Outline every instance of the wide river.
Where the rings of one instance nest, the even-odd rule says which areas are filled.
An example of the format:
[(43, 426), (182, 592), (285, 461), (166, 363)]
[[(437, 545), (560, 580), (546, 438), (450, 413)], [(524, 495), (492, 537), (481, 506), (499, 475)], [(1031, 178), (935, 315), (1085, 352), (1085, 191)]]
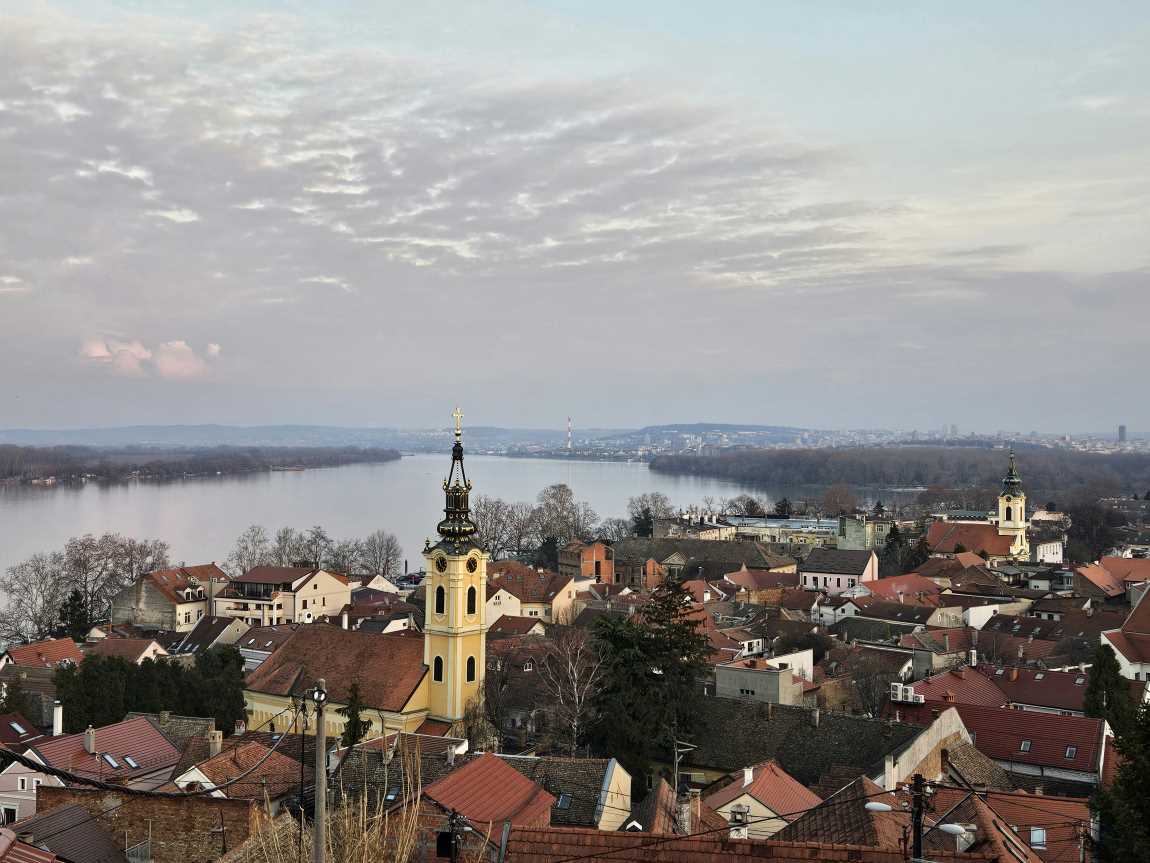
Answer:
[[(158, 538), (169, 542), (172, 562), (194, 563), (224, 560), (240, 532), (250, 524), (260, 524), (272, 531), (285, 525), (303, 529), (319, 524), (335, 539), (361, 537), (381, 527), (399, 536), (412, 569), (421, 567), (423, 540), (432, 534), (443, 510), (442, 481), (450, 465), (450, 454), (419, 454), (384, 464), (171, 481), (71, 486), (0, 486), (0, 571), (37, 552), (59, 549), (70, 536), (111, 531), (138, 538)], [(644, 463), (600, 462), (468, 456), (465, 463), (476, 494), (485, 494), (513, 501), (533, 501), (540, 490), (553, 483), (568, 483), (579, 500), (587, 500), (601, 518), (625, 515), (628, 497), (651, 491), (663, 492), (679, 507), (700, 502), (704, 496), (731, 497), (747, 490), (761, 495), (763, 491), (721, 480), (673, 476), (649, 471)]]

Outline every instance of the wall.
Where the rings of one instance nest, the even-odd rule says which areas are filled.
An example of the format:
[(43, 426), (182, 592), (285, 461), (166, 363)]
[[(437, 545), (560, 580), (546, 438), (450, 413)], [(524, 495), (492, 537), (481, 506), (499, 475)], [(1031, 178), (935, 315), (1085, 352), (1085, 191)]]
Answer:
[(130, 847), (151, 838), (153, 859), (157, 863), (208, 863), (217, 859), (226, 848), (234, 848), (248, 838), (262, 824), (262, 817), (255, 801), (224, 800), (210, 797), (179, 799), (160, 798), (84, 789), (60, 788), (42, 786), (39, 792), (41, 812), (72, 802), (81, 805), (91, 814), (100, 817), (100, 823), (116, 840)]
[(792, 705), (802, 705), (802, 685), (796, 685), (793, 681), (791, 671), (765, 667), (755, 668), (748, 668), (737, 665), (720, 665), (715, 667), (716, 695), (725, 698), (750, 700), (759, 702)]
[(505, 589), (501, 588), (490, 595), (486, 602), (486, 624), (488, 628), (502, 616), (524, 616), (520, 600)]
[[(18, 763), (12, 762), (0, 775), (0, 813), (5, 809), (16, 809), (16, 819), (27, 818), (36, 813), (37, 788), (42, 784), (58, 785), (60, 781)], [(19, 788), (21, 778), (25, 783), (25, 791)]]
[(112, 602), (111, 611), (111, 623), (134, 624), (171, 630), (175, 629), (177, 624), (174, 606), (168, 599), (150, 580), (145, 578), (135, 584), (127, 586), (116, 595)]
[[(753, 839), (766, 839), (772, 836), (788, 824), (785, 818), (777, 817), (777, 813), (749, 794), (743, 794), (716, 810), (721, 815), (729, 821), (733, 807), (737, 805), (744, 805), (748, 807), (749, 837)], [(741, 776), (734, 781), (742, 783)]]
[(929, 779), (938, 778), (942, 772), (942, 749), (953, 748), (958, 742), (970, 742), (971, 738), (957, 711), (953, 708), (948, 708), (928, 727), (905, 748), (888, 757), (882, 773), (869, 777), (889, 791), (897, 785), (919, 772)]
[(632, 776), (612, 757), (605, 782), (606, 788), (601, 790), (600, 804), (602, 809), (597, 825), (599, 829), (613, 831), (618, 829), (629, 816), (632, 806)]
[[(248, 714), (247, 723), (249, 729), (271, 731), (271, 727), (263, 725), (290, 705), (290, 698), (245, 690), (246, 709)], [(387, 732), (401, 731), (414, 732), (426, 718), (426, 709), (404, 714), (382, 711), (383, 723), (380, 718), (380, 712), (374, 709), (366, 709), (360, 718), (371, 722), (364, 739), (370, 739), (381, 735), (384, 731), (383, 726), (385, 722)], [(346, 719), (337, 712), (346, 705), (329, 700), (325, 709), (326, 717), (326, 733), (329, 739), (337, 738), (342, 734)], [(293, 714), (289, 712), (281, 714), (275, 721), (275, 731), (282, 732), (287, 731)], [(425, 704), (427, 679), (426, 675), (410, 702)], [(314, 734), (315, 730), (314, 718), (310, 710), (307, 733)]]

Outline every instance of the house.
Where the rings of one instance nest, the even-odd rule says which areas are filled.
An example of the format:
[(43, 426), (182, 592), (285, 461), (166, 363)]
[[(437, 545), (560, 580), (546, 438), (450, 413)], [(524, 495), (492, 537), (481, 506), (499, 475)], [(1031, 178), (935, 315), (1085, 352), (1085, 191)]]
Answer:
[(733, 586), (740, 601), (768, 605), (777, 600), (783, 590), (800, 587), (800, 578), (797, 572), (797, 567), (790, 567), (788, 571), (764, 569), (751, 569), (744, 565), (738, 570), (724, 574), (723, 580)]
[(808, 590), (821, 590), (833, 596), (860, 585), (878, 580), (878, 558), (873, 550), (846, 550), (823, 548), (814, 548), (803, 563), (801, 568), (802, 586)]
[(53, 722), (53, 715), (57, 694), (54, 677), (55, 669), (49, 668), (9, 665), (0, 669), (0, 694), (6, 693), (7, 687), (16, 683), (28, 696), (27, 711), (26, 715), (33, 725), (39, 728), (50, 727)]
[(802, 812), (818, 805), (822, 800), (772, 760), (746, 767), (727, 777), (728, 784), (708, 794), (705, 799), (706, 804), (730, 821), (735, 807), (740, 807), (749, 824), (748, 831), (750, 838), (766, 838), (774, 835)]
[(833, 767), (851, 766), (889, 789), (919, 771), (934, 772), (929, 766), (939, 758), (941, 749), (971, 739), (954, 709), (941, 711), (926, 729), (874, 718), (735, 699), (707, 697), (699, 703), (698, 725), (708, 731), (691, 741), (698, 747), (684, 756), (681, 768), (692, 784), (705, 785), (749, 765), (773, 760), (805, 786), (815, 786)]
[(19, 645), (10, 645), (7, 650), (0, 659), (0, 670), (12, 665), (24, 668), (39, 668), (54, 669), (63, 664), (78, 664), (83, 661), (84, 655), (79, 646), (70, 638), (50, 639)]
[(200, 618), (212, 614), (211, 605), (212, 597), (225, 590), (229, 582), (227, 575), (215, 563), (192, 566), (184, 566), (147, 573), (139, 577), (135, 583), (124, 588), (111, 600), (111, 624), (128, 624), (146, 628), (185, 632), (193, 628)]
[(859, 586), (858, 590), (864, 591), (877, 599), (893, 602), (917, 604), (930, 604), (932, 600), (937, 600), (942, 588), (935, 582), (917, 573), (908, 573), (902, 575), (886, 577), (871, 581)]
[[(86, 809), (75, 803), (50, 808), (36, 815), (23, 819), (12, 826), (12, 831), (36, 848), (43, 849), (68, 863), (126, 863), (125, 853), (98, 819), (92, 818)], [(42, 863), (41, 858), (29, 856), (17, 858), (22, 863)]]
[(192, 657), (218, 646), (235, 645), (250, 628), (242, 619), (222, 616), (209, 616), (200, 619), (196, 626), (183, 637), (179, 643), (171, 652), (173, 656), (187, 656)]
[(169, 656), (168, 652), (155, 639), (141, 638), (106, 638), (87, 647), (87, 655), (97, 657), (114, 657), (123, 659), (132, 664), (140, 665), (146, 660)]
[(545, 635), (545, 628), (542, 620), (537, 617), (514, 617), (503, 615), (488, 628), (488, 638), (493, 640), (506, 637), (518, 637), (531, 635), (540, 636)]
[[(715, 694), (719, 697), (753, 700), (758, 702), (799, 706), (803, 705), (805, 691), (804, 678), (786, 663), (764, 658), (740, 658), (730, 661), (722, 662), (714, 666)], [(806, 650), (808, 660), (812, 651)]]
[(520, 616), (537, 617), (548, 623), (571, 623), (575, 617), (573, 609), (575, 594), (574, 577), (532, 568), (513, 559), (493, 563), (487, 568), (491, 585), (501, 587), (518, 599), (520, 607)]
[(414, 634), (380, 634), (351, 631), (327, 624), (318, 623), (296, 628), (270, 656), (248, 675), (245, 693), (250, 722), (257, 725), (273, 721), (275, 731), (300, 731), (291, 722), (291, 703), (320, 679), (326, 680), (328, 699), (328, 735), (341, 735), (346, 720), (337, 712), (346, 705), (351, 686), (356, 683), (365, 706), (364, 716), (370, 723), (366, 739), (395, 731), (415, 731), (428, 716), (427, 691), (430, 683), (425, 662), (424, 639)]
[(244, 633), (236, 643), (245, 662), (245, 672), (251, 673), (275, 652), (299, 628), (300, 624), (292, 624), (251, 627)]
[(1150, 581), (1150, 558), (1135, 558), (1112, 556), (1104, 556), (1098, 561), (1100, 565), (1117, 578), (1121, 579), (1128, 584), (1135, 584)]
[[(1086, 670), (1062, 671), (1012, 666), (1004, 667), (982, 664), (976, 669), (980, 674), (993, 681), (1006, 699), (1005, 703), (1013, 709), (1074, 716), (1084, 716), (1084, 705), (1088, 674)], [(1147, 688), (1144, 682), (1131, 681), (1131, 697), (1136, 705), (1145, 699)]]
[(1150, 602), (1147, 598), (1150, 592), (1146, 592), (1119, 627), (1106, 630), (1101, 634), (1102, 642), (1113, 649), (1118, 660), (1123, 676), (1138, 681), (1150, 681)]
[(346, 576), (322, 569), (298, 567), (256, 566), (231, 581), (229, 587), (215, 598), (214, 613), (218, 616), (239, 617), (252, 626), (275, 625), (294, 622), (308, 623), (325, 616), (334, 614), (350, 603), (351, 590)]
[(1074, 568), (1073, 585), (1073, 590), (1078, 595), (1103, 601), (1110, 600), (1120, 600), (1124, 598), (1126, 593), (1126, 582), (1120, 577), (1114, 574), (1108, 569), (1098, 564), (1089, 564)]
[(504, 586), (489, 581), (485, 586), (486, 600), (486, 620), (495, 621), (505, 615), (513, 617), (522, 617), (522, 608), (519, 598)]
[(637, 587), (654, 588), (666, 578), (702, 578), (708, 580), (720, 580), (727, 573), (741, 568), (794, 571), (795, 560), (772, 551), (763, 543), (753, 541), (713, 540), (668, 537), (647, 539), (631, 538), (618, 541), (614, 546), (616, 583)]
[[(130, 787), (152, 790), (167, 782), (181, 754), (146, 718), (138, 717), (96, 729), (90, 728), (81, 733), (41, 738), (32, 742), (23, 754), (35, 761), (80, 776), (125, 784)], [(36, 813), (37, 790), (41, 785), (64, 787), (62, 780), (14, 762), (0, 772), (0, 802), (7, 824)]]
[(729, 827), (728, 820), (703, 802), (701, 792), (697, 789), (689, 789), (685, 795), (677, 795), (665, 779), (660, 775), (642, 799), (636, 803), (620, 828), (623, 832), (662, 835), (691, 835), (706, 832), (726, 831)]
[[(210, 796), (216, 798), (255, 800), (265, 806), (267, 813), (273, 817), (279, 812), (285, 800), (297, 796), (301, 786), (308, 787), (315, 781), (312, 767), (275, 750), (269, 745), (254, 741), (247, 741), (222, 747), (222, 734), (214, 731), (209, 758), (189, 768), (172, 781), (182, 790), (212, 789)], [(232, 780), (242, 775), (242, 779), (237, 782)]]
[(608, 543), (601, 541), (586, 542), (574, 539), (559, 551), (558, 571), (560, 575), (568, 576), (574, 579), (580, 577), (593, 578), (595, 582), (615, 583), (614, 551)]

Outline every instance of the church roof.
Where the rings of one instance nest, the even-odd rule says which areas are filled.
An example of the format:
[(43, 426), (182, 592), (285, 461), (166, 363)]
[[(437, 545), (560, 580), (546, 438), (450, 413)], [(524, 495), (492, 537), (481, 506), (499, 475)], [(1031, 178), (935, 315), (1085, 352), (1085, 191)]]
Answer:
[(957, 546), (962, 546), (964, 550), (978, 552), (984, 551), (991, 556), (1002, 557), (1008, 556), (1014, 540), (1013, 536), (999, 534), (996, 525), (958, 522), (936, 521), (930, 525), (927, 536), (927, 543), (931, 550), (937, 553), (954, 553)]

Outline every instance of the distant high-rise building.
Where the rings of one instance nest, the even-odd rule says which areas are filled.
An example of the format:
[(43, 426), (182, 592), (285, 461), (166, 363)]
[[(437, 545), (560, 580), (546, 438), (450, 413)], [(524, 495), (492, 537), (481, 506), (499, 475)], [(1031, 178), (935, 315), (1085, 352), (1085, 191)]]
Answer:
[(956, 438), (959, 436), (957, 424), (950, 424), (950, 438)]
[(1127, 440), (1127, 426), (1121, 423), (1118, 427), (1118, 443), (1125, 443)]

